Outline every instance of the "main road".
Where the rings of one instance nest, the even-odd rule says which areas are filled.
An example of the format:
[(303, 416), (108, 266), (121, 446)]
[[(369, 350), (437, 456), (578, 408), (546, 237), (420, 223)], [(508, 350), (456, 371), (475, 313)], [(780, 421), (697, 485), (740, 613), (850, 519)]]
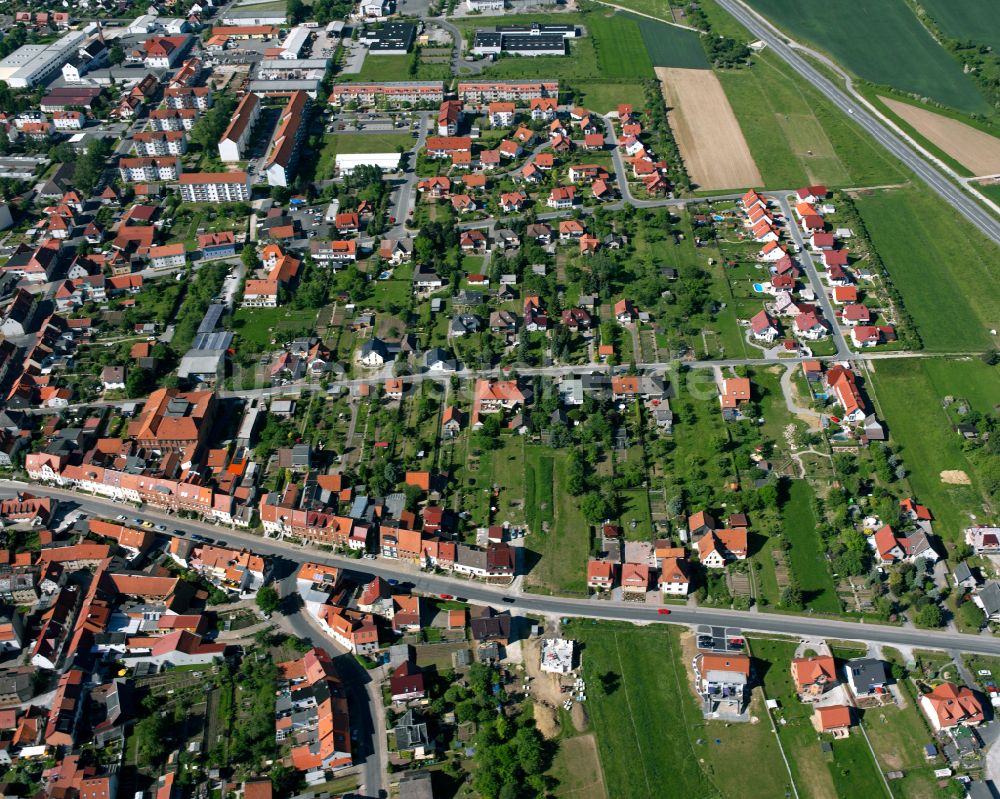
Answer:
[(147, 509), (138, 511), (132, 506), (68, 490), (22, 482), (0, 480), (0, 498), (10, 498), (20, 491), (32, 491), (75, 504), (84, 512), (98, 517), (111, 518), (123, 513), (167, 524), (175, 535), (189, 537), (196, 534), (224, 540), (229, 545), (245, 546), (260, 554), (293, 563), (313, 561), (363, 575), (375, 575), (399, 580), (416, 591), (432, 595), (451, 594), (476, 603), (490, 604), (523, 612), (553, 616), (627, 621), (635, 623), (669, 622), (685, 625), (706, 624), (736, 627), (749, 631), (807, 637), (825, 637), (896, 646), (936, 649), (1000, 656), (1000, 639), (987, 635), (975, 636), (945, 631), (925, 630), (881, 624), (858, 623), (834, 618), (697, 607), (671, 607), (669, 616), (661, 615), (662, 605), (592, 599), (576, 599), (523, 593), (458, 577), (425, 573), (406, 563), (384, 559), (362, 561), (326, 553), (320, 550), (218, 525), (189, 520)]
[(719, 5), (768, 46), (800, 75), (813, 85), (842, 111), (850, 115), (872, 138), (913, 171), (934, 191), (994, 242), (1000, 244), (1000, 221), (991, 215), (964, 190), (958, 181), (933, 165), (910, 144), (881, 121), (860, 102), (855, 100), (816, 69), (789, 44), (791, 40), (769, 22), (751, 10), (740, 0), (718, 0)]

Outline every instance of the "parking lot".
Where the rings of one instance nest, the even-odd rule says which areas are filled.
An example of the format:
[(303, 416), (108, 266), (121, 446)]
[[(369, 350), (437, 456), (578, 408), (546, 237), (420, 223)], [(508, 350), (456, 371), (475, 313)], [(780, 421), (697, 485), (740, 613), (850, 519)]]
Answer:
[(741, 629), (706, 625), (698, 625), (697, 630), (697, 645), (700, 650), (729, 654), (742, 654), (745, 649), (745, 640)]

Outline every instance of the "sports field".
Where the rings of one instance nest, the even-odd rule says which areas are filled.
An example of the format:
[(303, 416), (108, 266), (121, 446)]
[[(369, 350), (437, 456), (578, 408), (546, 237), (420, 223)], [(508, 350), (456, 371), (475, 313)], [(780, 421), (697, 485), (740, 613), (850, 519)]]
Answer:
[[(750, 0), (750, 5), (793, 36), (813, 44), (825, 51), (851, 71), (868, 80), (930, 97), (944, 104), (966, 112), (990, 113), (990, 108), (971, 77), (964, 75), (961, 66), (932, 37), (903, 0), (882, 0), (860, 3), (849, 0)], [(994, 3), (984, 3), (988, 7), (996, 8)]]
[(642, 34), (648, 54), (654, 66), (699, 69), (708, 69), (709, 65), (697, 33), (637, 15), (624, 13), (624, 17), (634, 20)]
[(925, 11), (941, 28), (949, 36), (959, 39), (967, 39), (988, 44), (996, 50), (1000, 49), (1000, 10), (995, 3), (988, 0), (921, 0), (921, 4)]
[(1000, 277), (995, 268), (1000, 250), (953, 210), (922, 186), (903, 189), (874, 192), (859, 196), (856, 202), (874, 245), (902, 296), (904, 305), (914, 320), (927, 350), (951, 352), (979, 352), (996, 346), (996, 340), (989, 331), (1000, 327)]
[(761, 169), (766, 186), (782, 188), (819, 182), (829, 186), (881, 185), (903, 180), (903, 173), (878, 145), (860, 131), (848, 117), (832, 107), (826, 99), (794, 74), (776, 57), (766, 51), (754, 58), (754, 68), (735, 71), (721, 71), (717, 73), (731, 105), (746, 136), (753, 157)]
[(587, 25), (588, 33), (593, 39), (599, 69), (596, 74), (609, 79), (629, 79), (650, 78), (653, 74), (653, 65), (648, 54), (645, 42), (638, 26), (633, 19), (617, 13), (594, 13), (587, 16)]
[(688, 172), (694, 184), (700, 189), (731, 189), (763, 186), (762, 178), (737, 120), (715, 73), (709, 70), (656, 67), (656, 73), (660, 80), (665, 101), (670, 109), (668, 115)]
[(1000, 139), (960, 121), (930, 110), (883, 96), (878, 96), (881, 101), (923, 136), (976, 175), (991, 175), (1000, 173)]

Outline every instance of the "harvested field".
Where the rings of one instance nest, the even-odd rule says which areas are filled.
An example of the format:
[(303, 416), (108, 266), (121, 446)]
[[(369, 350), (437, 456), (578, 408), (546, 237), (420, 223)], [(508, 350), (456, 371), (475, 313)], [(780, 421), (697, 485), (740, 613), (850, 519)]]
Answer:
[(1000, 173), (1000, 139), (960, 121), (929, 110), (883, 96), (878, 96), (882, 102), (929, 141), (977, 175), (991, 175)]
[(762, 185), (762, 179), (742, 131), (719, 81), (713, 72), (705, 70), (657, 67), (655, 71), (660, 80), (665, 101), (670, 109), (669, 119), (690, 176), (698, 189), (736, 189)]

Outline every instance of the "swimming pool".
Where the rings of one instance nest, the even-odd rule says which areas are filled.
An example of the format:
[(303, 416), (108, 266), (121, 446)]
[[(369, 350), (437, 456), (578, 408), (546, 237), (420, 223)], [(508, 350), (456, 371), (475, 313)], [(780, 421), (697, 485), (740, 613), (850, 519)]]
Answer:
[(759, 283), (753, 283), (753, 290), (758, 293), (765, 293), (766, 290), (763, 284)]

